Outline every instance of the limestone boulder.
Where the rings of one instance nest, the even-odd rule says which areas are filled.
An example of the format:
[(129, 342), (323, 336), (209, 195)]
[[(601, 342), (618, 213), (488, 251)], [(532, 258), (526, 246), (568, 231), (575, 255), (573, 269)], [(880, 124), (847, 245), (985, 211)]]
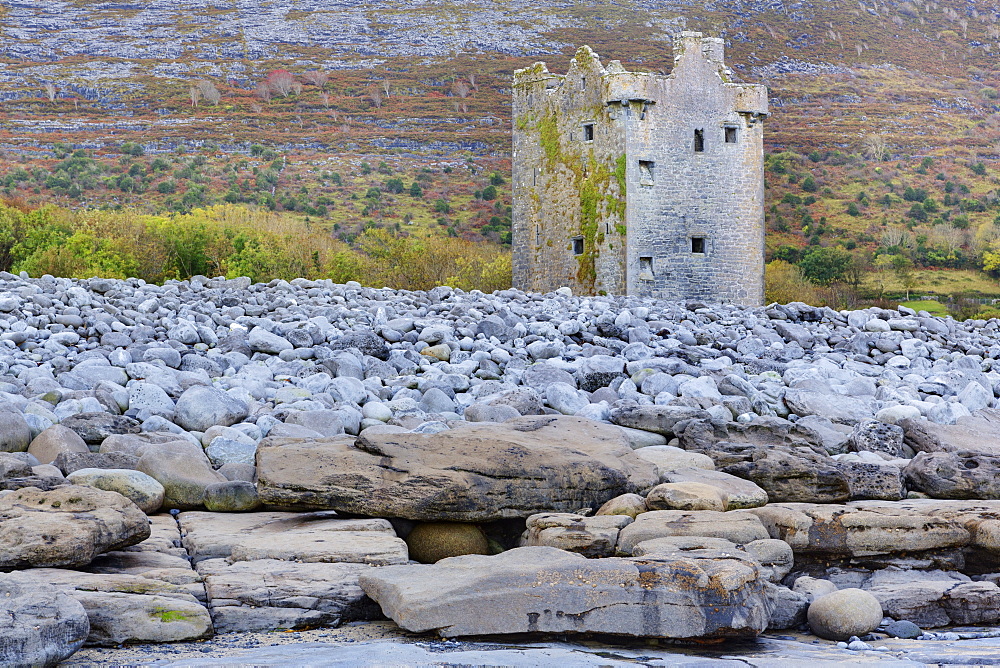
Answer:
[(90, 453), (90, 449), (86, 443), (76, 432), (62, 425), (58, 424), (47, 428), (32, 440), (28, 447), (27, 451), (43, 464), (52, 463), (59, 455), (75, 453)]
[(662, 483), (656, 486), (647, 494), (646, 503), (649, 510), (680, 510), (697, 511), (701, 510), (722, 511), (726, 509), (725, 499), (718, 488), (698, 482), (674, 482), (670, 483)]
[(714, 470), (715, 466), (713, 460), (707, 455), (696, 452), (690, 452), (678, 447), (663, 445), (638, 448), (635, 455), (654, 464), (660, 473), (662, 481), (666, 482), (662, 477), (666, 473), (679, 469), (697, 468), (709, 470)]
[(67, 480), (73, 484), (87, 486), (118, 493), (132, 501), (145, 513), (152, 514), (159, 510), (164, 498), (164, 487), (156, 480), (142, 472), (129, 469), (100, 469), (93, 468), (74, 471), (67, 476)]
[(673, 437), (691, 420), (707, 420), (711, 416), (704, 410), (684, 406), (666, 405), (637, 405), (615, 408), (611, 413), (611, 422), (617, 425), (657, 433), (669, 437)]
[(474, 423), (433, 434), (405, 433), (362, 434), (355, 442), (344, 438), (306, 441), (265, 439), (257, 451), (258, 489), (263, 502), (281, 506), (302, 506), (331, 509), (377, 517), (398, 517), (423, 521), (457, 521), (478, 522), (531, 515), (540, 511), (571, 512), (586, 507), (597, 508), (613, 497), (646, 489), (658, 482), (656, 467), (636, 456), (619, 429), (584, 418), (548, 415), (519, 417), (501, 424)]
[(723, 472), (752, 481), (766, 492), (771, 502), (807, 502), (832, 503), (846, 501), (850, 498), (850, 488), (846, 477), (837, 466), (835, 460), (806, 448), (781, 448), (755, 447), (748, 460), (725, 466)]
[(661, 473), (661, 481), (665, 483), (695, 483), (715, 489), (723, 504), (723, 510), (731, 510), (757, 507), (766, 505), (769, 499), (768, 494), (760, 486), (749, 480), (735, 476), (725, 472), (698, 468), (680, 468)]
[(721, 512), (711, 511), (691, 511), (663, 510), (644, 513), (636, 517), (635, 521), (622, 528), (619, 534), (617, 551), (622, 555), (631, 555), (638, 544), (655, 538), (681, 536), (721, 538), (736, 544), (745, 544), (755, 540), (766, 539), (771, 537), (758, 517), (746, 511)]
[(834, 423), (847, 424), (853, 425), (863, 420), (873, 418), (876, 411), (876, 404), (871, 398), (856, 396), (847, 396), (806, 389), (790, 389), (785, 393), (784, 400), (791, 412), (801, 416), (807, 416), (814, 415), (828, 419)]
[(977, 410), (973, 415), (959, 417), (954, 425), (941, 424), (918, 418), (901, 419), (897, 424), (904, 429), (904, 443), (917, 452), (964, 451), (995, 455), (1000, 454), (1000, 409)]
[(248, 414), (249, 409), (246, 403), (218, 388), (203, 386), (195, 386), (186, 390), (179, 398), (175, 407), (175, 422), (183, 428), (190, 431), (205, 431), (213, 426), (230, 426), (243, 420)]
[(0, 573), (0, 666), (53, 666), (70, 657), (83, 645), (90, 631), (90, 627), (86, 611), (80, 603), (55, 587), (38, 582), (22, 573)]
[(875, 572), (863, 585), (880, 603), (886, 615), (898, 620), (907, 620), (926, 628), (959, 625), (979, 625), (996, 624), (1000, 619), (1000, 590), (994, 582), (983, 581), (975, 582), (961, 573), (940, 571), (920, 572), (890, 569)]
[(176, 441), (145, 448), (137, 464), (137, 469), (155, 479), (162, 485), (165, 491), (163, 502), (164, 508), (185, 510), (203, 507), (207, 487), (213, 484), (227, 482), (226, 478), (213, 469), (202, 449), (193, 443), (184, 441)]
[(944, 499), (1000, 499), (1000, 451), (995, 454), (987, 454), (980, 451), (963, 450), (943, 452), (920, 452), (905, 468), (903, 472), (907, 486), (935, 498)]
[(147, 517), (135, 504), (118, 493), (77, 485), (63, 485), (47, 491), (29, 487), (12, 491), (0, 492), (0, 569), (85, 566), (98, 554), (140, 543), (151, 534)]
[(489, 554), (489, 543), (487, 537), (477, 525), (465, 523), (447, 522), (428, 522), (417, 524), (406, 537), (405, 541), (407, 545), (410, 559), (423, 563), (434, 563), (444, 558), (469, 554)]
[(772, 538), (783, 540), (798, 554), (828, 557), (860, 557), (959, 548), (966, 546), (971, 540), (971, 534), (960, 521), (934, 517), (891, 504), (871, 504), (864, 506), (829, 504), (781, 503), (744, 511), (760, 518)]
[(21, 452), (26, 451), (32, 439), (32, 433), (31, 428), (21, 413), (14, 410), (0, 409), (0, 452)]
[(217, 633), (250, 632), (338, 626), (342, 623), (380, 618), (380, 610), (361, 588), (358, 582), (360, 574), (369, 571), (373, 566), (354, 563), (301, 563), (269, 559), (231, 563), (224, 559), (209, 559), (198, 563), (198, 572), (203, 576), (208, 596), (213, 625)]
[(530, 516), (526, 523), (527, 528), (521, 540), (521, 546), (549, 546), (580, 554), (593, 558), (614, 556), (620, 530), (632, 522), (632, 518), (625, 515), (602, 515), (589, 517), (568, 513), (547, 513)]
[(638, 515), (649, 510), (646, 504), (646, 500), (643, 496), (636, 494), (625, 494), (614, 498), (605, 503), (595, 513), (596, 516), (610, 515), (621, 515), (630, 517), (634, 519)]
[(715, 554), (707, 558), (659, 557), (591, 559), (551, 547), (521, 547), (493, 556), (465, 556), (443, 560), (433, 565), (410, 565), (375, 569), (360, 576), (361, 586), (399, 626), (414, 632), (434, 631), (443, 637), (522, 633), (593, 633), (658, 638), (699, 638), (754, 637), (766, 628), (771, 606), (755, 562), (732, 555)]
[(88, 412), (69, 416), (61, 421), (61, 425), (77, 433), (83, 441), (90, 445), (98, 446), (108, 437), (113, 435), (134, 434), (140, 432), (140, 423), (135, 419), (122, 415), (115, 415), (104, 412)]
[(907, 492), (901, 467), (893, 463), (884, 463), (853, 461), (839, 461), (836, 466), (847, 479), (851, 500), (880, 500), (897, 501), (906, 497)]
[(63, 569), (38, 568), (23, 572), (37, 583), (56, 587), (81, 603), (88, 616), (90, 629), (86, 645), (116, 646), (126, 643), (149, 642), (161, 643), (194, 640), (210, 636), (212, 632), (211, 620), (207, 609), (183, 587), (147, 577), (118, 574), (95, 574)]
[(231, 562), (270, 559), (318, 563), (362, 563), (380, 565), (405, 563), (408, 557), (406, 543), (397, 537), (390, 523), (383, 519), (342, 519), (332, 512), (304, 513), (265, 512), (240, 514), (227, 514), (204, 512), (185, 512), (178, 516), (184, 531), (183, 543), (194, 563), (211, 558), (228, 558)]
[(824, 638), (841, 641), (847, 640), (853, 636), (863, 636), (873, 631), (881, 624), (883, 612), (878, 600), (868, 592), (854, 587), (837, 591), (818, 598), (810, 604), (807, 613), (807, 620), (812, 631), (817, 635)]

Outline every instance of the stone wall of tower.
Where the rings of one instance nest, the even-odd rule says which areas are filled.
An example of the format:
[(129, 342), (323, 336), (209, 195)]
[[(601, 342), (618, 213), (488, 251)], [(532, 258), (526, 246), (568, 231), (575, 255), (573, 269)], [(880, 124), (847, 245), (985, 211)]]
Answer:
[(542, 62), (514, 74), (513, 221), (514, 286), (525, 290), (546, 291), (569, 285), (575, 292), (648, 295), (652, 297), (761, 304), (763, 300), (764, 231), (762, 118), (767, 114), (766, 90), (761, 86), (730, 83), (723, 59), (723, 42), (697, 33), (682, 33), (675, 42), (675, 67), (669, 76), (627, 72), (614, 60), (605, 68), (588, 47), (581, 47), (564, 77), (549, 73)]
[(580, 48), (564, 76), (552, 75), (541, 62), (515, 74), (513, 101), (513, 218), (512, 223), (514, 286), (530, 291), (550, 291), (566, 285), (578, 293), (622, 294), (626, 291), (625, 269), (624, 139), (620, 125), (605, 110), (608, 91), (607, 71), (589, 47)]

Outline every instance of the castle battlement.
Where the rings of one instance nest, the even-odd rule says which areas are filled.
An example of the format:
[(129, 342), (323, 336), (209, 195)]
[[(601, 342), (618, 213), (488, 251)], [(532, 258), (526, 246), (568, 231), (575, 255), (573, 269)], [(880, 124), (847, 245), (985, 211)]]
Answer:
[(546, 292), (567, 285), (577, 292), (618, 294), (759, 304), (763, 301), (764, 216), (763, 205), (763, 120), (768, 114), (767, 90), (764, 86), (734, 83), (724, 61), (724, 41), (684, 31), (674, 39), (674, 67), (669, 75), (626, 71), (617, 60), (604, 65), (587, 45), (578, 49), (565, 75), (550, 73), (543, 62), (515, 72), (513, 91), (513, 238), (515, 287)]

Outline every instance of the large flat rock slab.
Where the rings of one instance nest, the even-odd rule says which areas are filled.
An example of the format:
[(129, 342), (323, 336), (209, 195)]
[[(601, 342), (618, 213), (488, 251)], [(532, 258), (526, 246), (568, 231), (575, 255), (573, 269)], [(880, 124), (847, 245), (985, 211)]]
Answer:
[(910, 418), (902, 420), (899, 424), (904, 430), (904, 442), (918, 452), (950, 452), (963, 451), (989, 455), (1000, 456), (1000, 409), (986, 408), (971, 415), (959, 417), (954, 424), (940, 424), (923, 419)]
[(319, 440), (266, 439), (257, 451), (258, 489), (263, 502), (281, 506), (305, 505), (379, 517), (400, 517), (414, 520), (475, 522), (527, 516), (540, 512), (572, 512), (585, 507), (597, 508), (614, 496), (646, 489), (659, 481), (656, 467), (634, 455), (626, 436), (616, 427), (583, 418), (564, 416), (525, 416), (502, 423), (473, 423), (435, 434), (393, 433), (362, 435), (354, 442), (343, 437)]
[(359, 586), (359, 575), (374, 568), (364, 564), (299, 563), (269, 559), (231, 563), (224, 559), (208, 559), (199, 563), (198, 570), (205, 580), (215, 631), (221, 633), (337, 626), (346, 622), (376, 619), (381, 616), (379, 608)]
[(22, 572), (24, 576), (40, 584), (53, 586), (79, 601), (89, 617), (90, 630), (85, 644), (107, 646), (139, 642), (173, 642), (203, 638), (212, 635), (211, 619), (207, 609), (183, 587), (139, 576), (129, 575), (94, 574), (64, 569), (37, 568)]
[(434, 631), (444, 637), (525, 633), (594, 633), (657, 638), (703, 638), (754, 637), (766, 628), (771, 606), (756, 562), (737, 553), (728, 556), (719, 552), (699, 558), (652, 556), (639, 558), (591, 559), (551, 547), (521, 547), (493, 556), (474, 555), (449, 558), (432, 565), (411, 565), (374, 569), (360, 577), (361, 586), (400, 627), (417, 632)]
[(250, 561), (260, 559), (312, 562), (339, 562), (384, 565), (406, 563), (408, 554), (405, 542), (397, 537), (390, 523), (383, 519), (342, 519), (332, 512), (297, 513), (271, 512), (239, 514), (201, 512), (188, 512), (178, 515), (183, 531), (183, 542), (194, 563), (213, 558), (227, 558), (233, 561)]
[(742, 511), (758, 516), (767, 528), (771, 538), (779, 539), (788, 543), (796, 553), (828, 557), (861, 557), (960, 548), (970, 544), (971, 534), (960, 521), (917, 511), (897, 503), (881, 502), (860, 502), (849, 504), (825, 504), (783, 503)]
[(88, 565), (98, 554), (123, 548), (145, 540), (151, 534), (146, 514), (132, 502), (120, 494), (83, 486), (65, 485), (46, 491), (32, 487), (0, 492), (0, 569), (36, 567), (75, 567)]

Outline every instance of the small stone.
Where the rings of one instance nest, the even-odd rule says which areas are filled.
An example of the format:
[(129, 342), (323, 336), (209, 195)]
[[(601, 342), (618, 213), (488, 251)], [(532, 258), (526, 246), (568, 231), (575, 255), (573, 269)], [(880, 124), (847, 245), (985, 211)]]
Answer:
[(914, 639), (920, 636), (923, 632), (915, 623), (905, 620), (892, 621), (884, 630), (891, 637), (906, 639)]

